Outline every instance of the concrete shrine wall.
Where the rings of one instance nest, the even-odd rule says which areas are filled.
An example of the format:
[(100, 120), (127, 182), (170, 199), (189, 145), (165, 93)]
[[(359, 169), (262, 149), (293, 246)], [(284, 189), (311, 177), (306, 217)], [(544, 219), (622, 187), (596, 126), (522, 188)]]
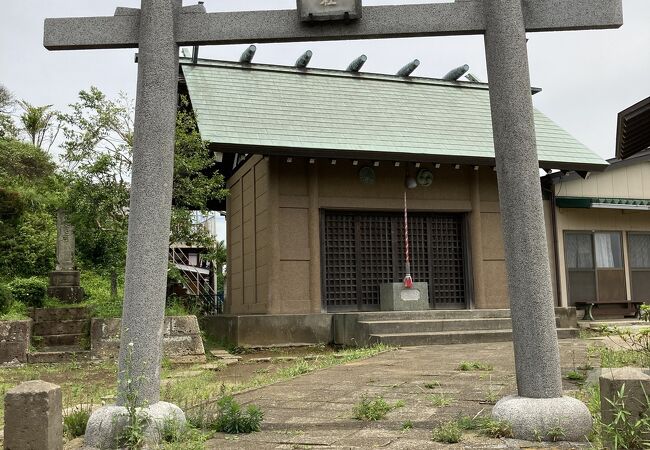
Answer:
[[(229, 279), (225, 313), (231, 315), (260, 314), (319, 314), (323, 312), (321, 286), (321, 243), (320, 214), (322, 210), (379, 211), (402, 212), (405, 174), (405, 166), (395, 167), (393, 162), (383, 161), (375, 168), (376, 182), (370, 185), (359, 182), (359, 169), (365, 165), (373, 166), (372, 162), (361, 161), (355, 167), (350, 160), (339, 160), (335, 165), (326, 159), (316, 159), (311, 165), (308, 158), (280, 158), (254, 155), (227, 181), (231, 194), (227, 202), (228, 261)], [(420, 168), (429, 168), (435, 176), (430, 187), (418, 187), (408, 191), (408, 210), (415, 212), (454, 212), (467, 214), (471, 299), (471, 307), (479, 309), (504, 308), (509, 307), (496, 173), (491, 167), (482, 166), (475, 170), (473, 166), (461, 165), (457, 170), (453, 165), (445, 164), (436, 169), (433, 164), (423, 164)], [(549, 202), (545, 202), (549, 251), (553, 255)], [(551, 268), (554, 273), (554, 257), (551, 255)], [(418, 169), (411, 168), (413, 176)]]
[(227, 200), (227, 231), (228, 253), (227, 261), (228, 273), (228, 301), (225, 306), (225, 314), (256, 314), (269, 312), (269, 254), (271, 246), (269, 211), (269, 193), (270, 189), (269, 160), (259, 156), (254, 156), (243, 165), (228, 182), (227, 186), (230, 191), (230, 195)]

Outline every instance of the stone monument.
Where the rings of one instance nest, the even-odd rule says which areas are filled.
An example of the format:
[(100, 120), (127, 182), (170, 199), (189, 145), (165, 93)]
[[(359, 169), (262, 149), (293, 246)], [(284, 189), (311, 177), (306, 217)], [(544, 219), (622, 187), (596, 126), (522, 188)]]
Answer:
[[(564, 438), (577, 440), (587, 434), (591, 416), (580, 401), (562, 396), (558, 345), (555, 327), (550, 273), (544, 229), (525, 32), (619, 28), (622, 24), (622, 0), (460, 0), (453, 3), (439, 3), (362, 7), (361, 19), (304, 23), (296, 10), (207, 13), (202, 5), (182, 6), (182, 0), (141, 0), (141, 9), (118, 8), (113, 17), (45, 19), (44, 46), (51, 50), (139, 47), (133, 167), (119, 375), (122, 382), (127, 369), (128, 349), (132, 348), (132, 373), (140, 404), (159, 416), (161, 408), (174, 418), (181, 411), (159, 401), (161, 348), (170, 218), (179, 45), (222, 45), (227, 44), (484, 34), (485, 38), (495, 149), (513, 324), (513, 335), (519, 396), (502, 400), (495, 406), (495, 416), (512, 422), (515, 436), (529, 438), (547, 424), (573, 425)], [(103, 442), (119, 420), (106, 420), (110, 414), (119, 415), (119, 406), (100, 410), (91, 416), (87, 437), (91, 445)], [(125, 383), (119, 382), (118, 404), (124, 403)], [(320, 8), (327, 8), (331, 2), (321, 2)]]
[(74, 258), (75, 246), (74, 227), (66, 220), (66, 216), (64, 210), (57, 210), (57, 234), (56, 257), (56, 270), (49, 273), (48, 296), (57, 298), (67, 303), (73, 303), (81, 301), (84, 296), (83, 290), (80, 286), (80, 272), (76, 270)]

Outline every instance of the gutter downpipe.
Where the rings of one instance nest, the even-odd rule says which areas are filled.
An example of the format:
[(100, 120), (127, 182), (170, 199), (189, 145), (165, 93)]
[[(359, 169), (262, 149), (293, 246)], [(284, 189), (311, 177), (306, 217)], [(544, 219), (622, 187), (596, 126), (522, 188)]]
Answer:
[(557, 222), (556, 211), (556, 197), (553, 184), (551, 180), (550, 192), (551, 214), (553, 240), (553, 244), (555, 268), (555, 280), (557, 300), (557, 306), (562, 307), (562, 296), (560, 278), (560, 274), (558, 248)]

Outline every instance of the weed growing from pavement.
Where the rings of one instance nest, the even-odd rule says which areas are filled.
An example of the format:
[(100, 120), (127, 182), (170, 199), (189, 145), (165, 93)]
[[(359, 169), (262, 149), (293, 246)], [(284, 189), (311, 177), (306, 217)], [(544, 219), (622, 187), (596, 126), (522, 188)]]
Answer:
[(586, 380), (587, 376), (584, 372), (577, 370), (570, 370), (566, 375), (566, 379), (573, 381), (579, 382), (583, 382)]
[(123, 397), (123, 404), (127, 411), (127, 423), (118, 438), (118, 447), (124, 447), (130, 450), (139, 449), (143, 447), (145, 442), (145, 431), (150, 422), (148, 415), (138, 410), (140, 406), (140, 395), (136, 387), (139, 380), (133, 378), (133, 341), (128, 344), (123, 376), (120, 381), (124, 388)]
[(224, 395), (217, 403), (218, 414), (214, 423), (214, 429), (217, 431), (232, 434), (248, 433), (260, 431), (261, 424), (264, 414), (258, 406), (250, 404), (244, 411), (240, 404), (230, 395)]
[(508, 422), (496, 420), (490, 417), (480, 416), (479, 413), (473, 417), (467, 416), (460, 416), (456, 421), (457, 426), (462, 430), (471, 431), (476, 431), (482, 435), (493, 438), (508, 438), (512, 437), (512, 427)]
[(558, 424), (546, 430), (546, 437), (552, 442), (556, 442), (562, 439), (565, 435), (565, 430), (558, 422)]
[(432, 433), (432, 437), (433, 441), (443, 443), (451, 444), (460, 442), (462, 438), (462, 430), (455, 421), (449, 421), (433, 429)]
[(402, 431), (407, 431), (413, 429), (413, 423), (411, 420), (407, 420), (403, 422), (402, 427)]
[(463, 371), (493, 371), (493, 366), (489, 364), (479, 361), (463, 361), (458, 365), (458, 370)]
[(402, 407), (405, 405), (403, 401), (398, 401), (393, 404), (389, 404), (383, 397), (379, 396), (372, 399), (368, 398), (364, 393), (361, 398), (360, 402), (355, 405), (353, 411), (353, 417), (358, 420), (376, 421), (384, 418), (391, 410)]
[(438, 394), (433, 394), (428, 397), (433, 406), (438, 407), (444, 407), (452, 405), (454, 402), (454, 398), (444, 393)]
[(81, 404), (68, 413), (64, 415), (63, 420), (64, 434), (69, 439), (73, 439), (77, 437), (85, 435), (86, 426), (92, 412), (92, 404)]

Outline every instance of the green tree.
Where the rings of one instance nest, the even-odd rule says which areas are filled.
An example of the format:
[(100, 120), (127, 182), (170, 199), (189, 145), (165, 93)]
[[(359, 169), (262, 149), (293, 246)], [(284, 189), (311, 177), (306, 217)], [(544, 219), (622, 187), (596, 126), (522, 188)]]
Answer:
[(12, 94), (4, 85), (0, 84), (0, 139), (12, 139), (17, 137), (18, 131), (11, 117), (11, 114), (14, 109), (15, 101)]
[(11, 139), (0, 139), (0, 255), (0, 278), (8, 278), (18, 276), (42, 275), (55, 268), (56, 228), (54, 214), (60, 201), (61, 189), (61, 182), (55, 171), (56, 166), (45, 152), (30, 144)]
[[(97, 88), (92, 87), (87, 91), (80, 91), (78, 103), (70, 105), (70, 113), (60, 115), (64, 140), (62, 147), (64, 151), (63, 159), (66, 164), (64, 171), (69, 187), (67, 201), (71, 222), (76, 226), (79, 258), (112, 271), (122, 267), (125, 260), (133, 136), (133, 102), (122, 95), (117, 101), (109, 99)], [(202, 141), (192, 114), (188, 109), (188, 102), (183, 98), (177, 118), (176, 133), (171, 240), (213, 249), (215, 242), (206, 229), (194, 224), (192, 210), (205, 210), (210, 200), (224, 197), (223, 177), (213, 169), (216, 162), (209, 149), (206, 142)]]
[(57, 121), (57, 113), (52, 109), (52, 105), (35, 106), (22, 99), (18, 103), (24, 112), (19, 116), (23, 131), (27, 134), (33, 145), (42, 149), (47, 137), (50, 147), (56, 138), (59, 128), (56, 123)]

